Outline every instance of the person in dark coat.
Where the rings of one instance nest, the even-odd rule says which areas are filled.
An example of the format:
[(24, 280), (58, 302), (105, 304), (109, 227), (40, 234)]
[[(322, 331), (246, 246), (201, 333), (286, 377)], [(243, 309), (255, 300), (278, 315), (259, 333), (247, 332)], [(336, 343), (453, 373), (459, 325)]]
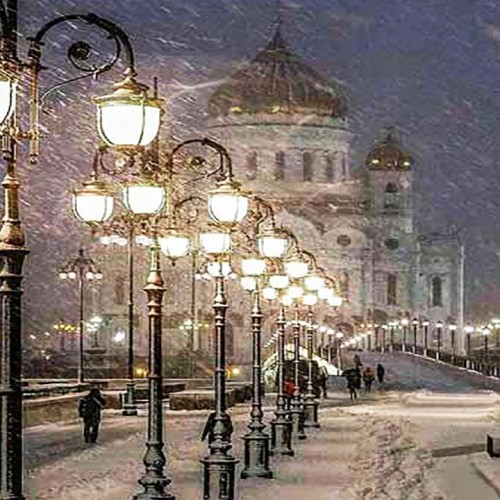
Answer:
[(101, 411), (105, 405), (105, 401), (98, 388), (92, 388), (87, 396), (80, 399), (78, 412), (84, 423), (84, 437), (85, 443), (96, 443), (98, 435), (101, 416)]
[(319, 374), (318, 381), (322, 394), (322, 398), (327, 399), (327, 374), (325, 369), (321, 369)]
[[(209, 445), (214, 441), (215, 437), (215, 427), (217, 423), (216, 418), (217, 412), (213, 412), (209, 414), (200, 440), (204, 441), (208, 436), (208, 441)], [(219, 430), (222, 436), (225, 441), (230, 441), (234, 429), (233, 428), (232, 422), (229, 414), (224, 413), (220, 421), (219, 425), (222, 425), (222, 429)]]
[(357, 394), (356, 390), (360, 388), (361, 382), (361, 374), (359, 368), (351, 368), (343, 372), (343, 376), (345, 376), (347, 381), (347, 388), (349, 391), (351, 402), (353, 399), (357, 399)]
[(367, 366), (363, 372), (363, 380), (365, 387), (366, 392), (371, 392), (371, 387), (375, 379), (375, 375), (372, 368), (368, 366)]
[(382, 384), (384, 380), (385, 373), (385, 369), (382, 364), (379, 363), (377, 366), (376, 370), (377, 372), (377, 378), (379, 383)]

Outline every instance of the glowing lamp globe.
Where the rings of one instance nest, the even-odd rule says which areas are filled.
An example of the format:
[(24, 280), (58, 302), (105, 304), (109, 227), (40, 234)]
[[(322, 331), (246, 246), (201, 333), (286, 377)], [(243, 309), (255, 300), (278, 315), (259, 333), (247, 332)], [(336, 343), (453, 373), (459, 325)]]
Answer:
[(133, 213), (137, 215), (150, 215), (158, 213), (164, 207), (166, 196), (163, 187), (145, 184), (133, 184), (126, 186), (123, 190), (123, 200), (126, 208)]
[(267, 258), (281, 258), (287, 253), (289, 245), (289, 239), (287, 235), (274, 229), (271, 230), (257, 236), (258, 243), (258, 247), (260, 255)]
[(289, 283), (289, 279), (287, 275), (274, 275), (270, 276), (269, 281), (270, 286), (276, 289), (284, 289), (288, 287)]
[(298, 260), (293, 260), (284, 263), (284, 267), (286, 272), (290, 278), (294, 279), (298, 279), (302, 278), (307, 275), (309, 270), (309, 266), (307, 262), (305, 262)]
[(318, 294), (318, 298), (323, 300), (327, 300), (334, 296), (334, 290), (328, 287), (322, 287), (324, 288), (320, 288), (317, 293)]
[(246, 259), (242, 259), (241, 264), (242, 271), (244, 275), (249, 276), (261, 276), (265, 272), (266, 268), (266, 262), (264, 259), (252, 258), (248, 258)]
[(294, 285), (289, 287), (287, 293), (292, 299), (296, 299), (302, 297), (304, 292), (302, 287)]
[(91, 223), (99, 223), (104, 222), (110, 218), (113, 212), (114, 201), (112, 195), (108, 192), (104, 183), (94, 178), (90, 179), (92, 180), (83, 183), (83, 188), (73, 192), (72, 208), (75, 216), (81, 221)]
[(16, 105), (17, 81), (11, 78), (4, 72), (0, 72), (0, 126), (4, 126), (9, 119), (12, 115)]
[(343, 302), (343, 298), (339, 296), (333, 296), (328, 299), (328, 301), (329, 305), (333, 307), (339, 307), (341, 306)]
[(99, 135), (108, 145), (120, 148), (147, 146), (156, 138), (160, 127), (162, 102), (160, 99), (148, 97), (147, 93), (148, 87), (136, 81), (132, 75), (128, 74), (124, 80), (114, 85), (112, 94), (105, 96), (93, 98), (93, 102), (97, 105), (97, 123)]
[(242, 190), (240, 183), (232, 180), (226, 180), (218, 184), (217, 188), (209, 193), (208, 198), (208, 206), (209, 214), (212, 220), (219, 223), (230, 224), (235, 224), (242, 221), (248, 212), (250, 195)]
[(277, 298), (278, 294), (277, 290), (275, 288), (269, 287), (267, 287), (263, 289), (262, 292), (263, 297), (267, 300), (274, 300)]
[(219, 232), (209, 232), (205, 233), (200, 233), (199, 238), (200, 245), (204, 252), (210, 255), (220, 255), (229, 252), (231, 247), (231, 237), (229, 233)]
[(307, 290), (312, 291), (317, 291), (323, 287), (324, 287), (325, 283), (325, 282), (324, 278), (314, 275), (310, 275), (312, 276), (308, 276), (304, 279), (304, 283)]
[(285, 295), (281, 297), (281, 302), (283, 305), (288, 307), (292, 305), (294, 300), (292, 296), (288, 295)]
[(211, 262), (207, 264), (207, 271), (210, 276), (214, 277), (218, 277), (222, 276), (226, 277), (230, 275), (232, 271), (230, 264), (227, 262)]
[(257, 289), (257, 279), (251, 276), (243, 276), (240, 281), (241, 285), (245, 290), (249, 291), (253, 291)]
[(161, 250), (165, 256), (171, 259), (175, 259), (183, 257), (189, 254), (191, 245), (189, 237), (186, 236), (174, 230), (170, 230), (162, 236), (158, 238)]
[(303, 294), (302, 300), (305, 305), (311, 306), (316, 304), (318, 300), (318, 299), (317, 295), (313, 294), (305, 294), (304, 296)]

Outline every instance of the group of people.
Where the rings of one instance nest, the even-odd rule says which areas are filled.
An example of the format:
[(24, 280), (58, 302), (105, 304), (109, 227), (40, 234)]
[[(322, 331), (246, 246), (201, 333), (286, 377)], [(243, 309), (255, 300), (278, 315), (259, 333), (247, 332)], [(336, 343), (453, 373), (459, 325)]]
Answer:
[(361, 389), (361, 383), (363, 380), (365, 391), (369, 393), (376, 378), (379, 384), (383, 384), (385, 375), (385, 369), (382, 364), (378, 364), (375, 372), (372, 367), (367, 366), (363, 369), (363, 365), (358, 355), (354, 355), (354, 367), (344, 370), (343, 375), (347, 381), (347, 388), (349, 392), (351, 400), (357, 399), (357, 390)]

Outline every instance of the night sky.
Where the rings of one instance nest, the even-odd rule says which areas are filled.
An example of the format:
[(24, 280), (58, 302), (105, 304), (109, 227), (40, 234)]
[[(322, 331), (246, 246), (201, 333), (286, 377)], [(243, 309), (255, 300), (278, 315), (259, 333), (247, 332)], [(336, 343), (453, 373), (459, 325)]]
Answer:
[[(500, 109), (500, 3), (492, 0), (301, 0), (283, 2), (284, 35), (293, 50), (328, 77), (342, 83), (348, 91), (352, 129), (356, 135), (353, 160), (356, 167), (372, 144), (380, 138), (386, 125), (399, 127), (404, 143), (416, 158), (416, 218), (422, 230), (431, 231), (459, 227), (466, 250), (467, 309), (475, 315), (500, 313), (500, 254), (499, 210)], [(160, 78), (161, 92), (169, 101), (169, 119), (175, 139), (183, 139), (196, 134), (204, 122), (206, 101), (213, 86), (246, 59), (252, 58), (272, 34), (277, 9), (275, 0), (118, 0), (44, 1), (21, 0), (21, 32), (30, 36), (55, 14), (93, 11), (120, 24), (133, 40), (141, 79), (149, 81), (156, 75)], [(105, 94), (120, 75), (117, 71), (96, 82), (84, 81), (66, 89), (52, 98), (43, 122), (49, 132), (42, 145), (42, 159), (38, 167), (24, 169), (23, 213), (32, 252), (27, 267), (26, 317), (31, 328), (47, 328), (43, 321), (53, 321), (54, 301), (73, 307), (75, 297), (56, 281), (56, 269), (82, 241), (82, 228), (69, 214), (69, 189), (89, 171), (93, 146), (96, 142), (93, 112), (87, 96)], [(75, 40), (75, 31), (62, 29), (53, 33), (47, 46), (45, 64), (57, 67), (57, 77), (63, 75), (65, 40)], [(55, 76), (46, 74), (44, 85)]]

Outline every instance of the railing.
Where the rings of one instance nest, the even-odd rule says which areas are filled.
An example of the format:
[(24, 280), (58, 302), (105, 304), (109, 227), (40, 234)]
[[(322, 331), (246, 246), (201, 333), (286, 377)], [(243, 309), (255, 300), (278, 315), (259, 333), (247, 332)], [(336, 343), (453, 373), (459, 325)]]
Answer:
[(494, 362), (475, 357), (469, 357), (442, 350), (441, 351), (431, 348), (426, 348), (421, 345), (415, 345), (408, 343), (405, 345), (398, 343), (388, 344), (384, 347), (380, 346), (371, 350), (378, 352), (402, 352), (417, 355), (452, 366), (468, 369), (482, 374), (488, 376), (500, 378), (500, 362)]

